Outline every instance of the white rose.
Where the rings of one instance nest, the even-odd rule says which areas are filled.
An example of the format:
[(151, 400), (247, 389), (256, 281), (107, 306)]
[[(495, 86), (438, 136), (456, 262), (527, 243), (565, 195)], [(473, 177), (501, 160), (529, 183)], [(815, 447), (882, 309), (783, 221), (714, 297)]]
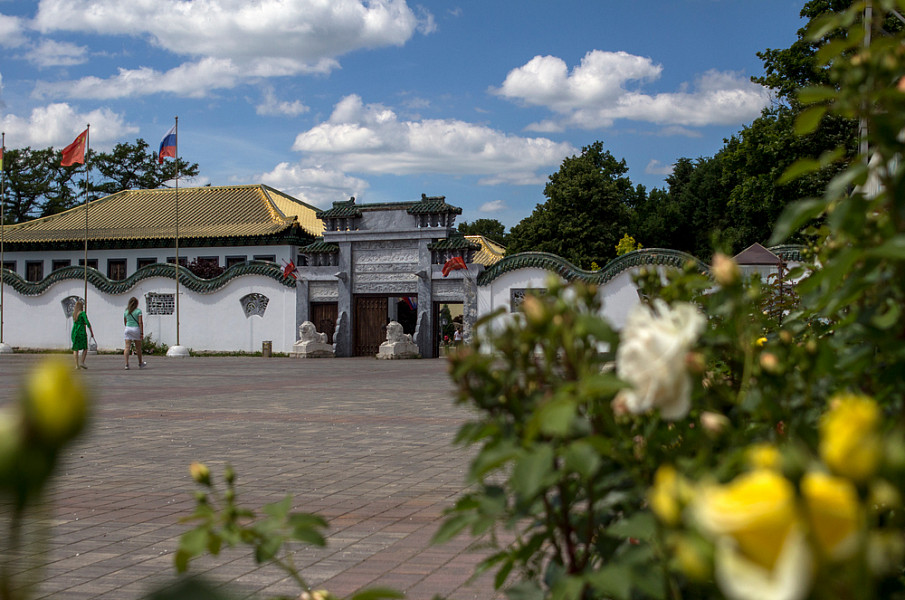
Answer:
[(654, 301), (653, 307), (643, 304), (634, 307), (621, 334), (621, 341), (616, 356), (616, 371), (618, 376), (633, 387), (621, 390), (618, 396), (631, 413), (640, 414), (658, 408), (662, 417), (668, 420), (682, 419), (689, 411), (692, 382), (687, 370), (685, 357), (700, 334), (705, 323), (705, 317), (692, 304), (682, 303), (671, 307), (660, 299)]

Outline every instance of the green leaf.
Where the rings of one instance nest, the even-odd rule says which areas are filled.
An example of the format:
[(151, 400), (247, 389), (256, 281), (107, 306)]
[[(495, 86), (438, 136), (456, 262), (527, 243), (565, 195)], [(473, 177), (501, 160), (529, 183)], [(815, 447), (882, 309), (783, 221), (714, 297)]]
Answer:
[(835, 98), (838, 93), (835, 89), (827, 86), (812, 86), (803, 88), (798, 91), (798, 99), (803, 104), (813, 104), (813, 103), (826, 101)]
[(565, 436), (569, 432), (572, 422), (575, 417), (575, 405), (570, 394), (570, 398), (558, 398), (543, 405), (536, 413), (532, 420), (537, 422), (538, 427), (543, 434), (550, 436)]
[(497, 469), (506, 463), (514, 459), (518, 454), (516, 447), (510, 442), (501, 442), (497, 444), (487, 446), (472, 460), (469, 476), (472, 481), (477, 481), (481, 479), (490, 472)]
[(603, 566), (599, 571), (589, 574), (587, 577), (588, 582), (598, 591), (617, 600), (629, 600), (631, 592), (631, 573), (629, 569), (622, 565), (614, 564)]
[(288, 495), (281, 500), (277, 502), (265, 505), (262, 509), (264, 513), (272, 517), (283, 519), (287, 517), (292, 506), (292, 495)]
[(466, 528), (473, 524), (479, 517), (476, 513), (458, 513), (446, 519), (438, 529), (431, 540), (431, 544), (442, 544), (452, 539), (458, 535)]
[(818, 160), (810, 158), (800, 158), (791, 164), (779, 178), (776, 185), (783, 185), (800, 178), (805, 175), (817, 171), (821, 166)]
[(880, 246), (869, 251), (867, 255), (874, 257), (895, 260), (905, 260), (905, 235), (900, 234), (891, 238)]
[(887, 299), (884, 312), (876, 314), (871, 320), (872, 324), (879, 329), (884, 330), (890, 329), (898, 323), (901, 313), (901, 307), (891, 299)]
[(192, 557), (192, 555), (181, 548), (177, 550), (174, 556), (174, 563), (177, 573), (183, 573), (187, 571), (189, 561)]
[(532, 498), (541, 490), (554, 472), (553, 468), (554, 450), (549, 444), (542, 444), (537, 446), (530, 452), (521, 457), (516, 463), (511, 478), (513, 487), (517, 493), (526, 498)]
[(564, 456), (564, 465), (567, 470), (579, 473), (582, 477), (589, 478), (593, 476), (602, 463), (602, 459), (600, 455), (592, 444), (584, 440), (579, 440), (567, 446)]
[(195, 528), (182, 534), (179, 543), (179, 550), (187, 553), (191, 556), (201, 555), (208, 548), (209, 532), (206, 528)]
[(508, 600), (544, 600), (544, 594), (542, 590), (537, 584), (530, 581), (523, 581), (507, 589), (505, 593)]
[(647, 540), (652, 539), (656, 531), (656, 521), (653, 515), (648, 512), (636, 512), (627, 518), (616, 522), (607, 528), (607, 534), (625, 538), (634, 538)]
[(586, 584), (584, 580), (578, 577), (572, 576), (568, 576), (559, 579), (553, 587), (550, 596), (550, 600), (579, 600), (582, 592)]
[(385, 598), (396, 599), (405, 598), (405, 594), (390, 588), (369, 588), (356, 593), (349, 598), (349, 600), (377, 600)]
[(791, 235), (797, 231), (805, 224), (809, 221), (819, 216), (825, 209), (826, 204), (824, 200), (820, 199), (806, 199), (787, 205), (774, 228), (774, 232), (768, 243), (770, 245), (776, 245), (782, 243)]
[(827, 111), (827, 107), (822, 105), (810, 107), (802, 111), (795, 120), (794, 129), (795, 134), (800, 136), (812, 133), (816, 130), (822, 118)]

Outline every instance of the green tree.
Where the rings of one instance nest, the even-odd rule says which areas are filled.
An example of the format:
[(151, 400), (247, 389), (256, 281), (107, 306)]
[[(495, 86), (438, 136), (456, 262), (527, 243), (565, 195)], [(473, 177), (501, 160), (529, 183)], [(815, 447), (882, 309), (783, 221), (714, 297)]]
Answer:
[(52, 149), (36, 150), (27, 147), (20, 149), (7, 149), (3, 163), (6, 181), (6, 223), (20, 223), (42, 215), (46, 198), (53, 193), (56, 175), (53, 165), (54, 154)]
[(493, 219), (481, 218), (471, 222), (464, 221), (458, 225), (458, 232), (467, 235), (481, 235), (498, 243), (505, 245), (507, 237), (505, 231), (505, 226), (500, 221)]
[[(91, 163), (92, 171), (100, 175), (96, 183), (91, 184), (92, 197), (99, 197), (130, 189), (155, 189), (164, 186), (165, 182), (175, 179), (177, 163), (175, 160), (165, 160), (162, 164), (158, 162), (157, 154), (149, 149), (148, 144), (142, 139), (136, 139), (135, 143), (118, 143), (111, 151), (95, 155)], [(180, 158), (178, 164), (180, 177), (191, 178), (198, 175), (199, 168), (197, 163), (190, 163)]]
[(631, 207), (638, 203), (638, 195), (644, 193), (643, 188), (634, 188), (626, 174), (628, 170), (624, 160), (618, 160), (598, 141), (582, 149), (581, 155), (566, 158), (557, 173), (550, 176), (544, 191), (547, 201), (537, 206), (532, 214), (513, 227), (509, 236), (507, 253), (538, 251), (554, 253), (584, 268), (588, 268), (593, 261), (603, 265), (615, 256), (615, 248), (621, 235), (630, 225)]

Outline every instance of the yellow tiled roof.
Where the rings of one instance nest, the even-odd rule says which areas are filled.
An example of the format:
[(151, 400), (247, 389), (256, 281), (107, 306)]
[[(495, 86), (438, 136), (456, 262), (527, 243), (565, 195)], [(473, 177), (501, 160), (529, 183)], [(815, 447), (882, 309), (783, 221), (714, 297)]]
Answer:
[(474, 253), (473, 262), (488, 267), (498, 262), (504, 257), (505, 247), (481, 235), (466, 235), (465, 238), (472, 242), (479, 244), (482, 248)]
[[(179, 238), (195, 238), (265, 236), (280, 233), (296, 222), (307, 234), (320, 237), (325, 226), (315, 215), (317, 209), (265, 185), (242, 186), (180, 188), (178, 192)], [(176, 193), (174, 189), (126, 190), (88, 203), (88, 238), (92, 240), (127, 240), (154, 239), (175, 237)], [(86, 226), (84, 205), (58, 214), (7, 227), (3, 234), (7, 243), (33, 243), (75, 241), (84, 240)]]

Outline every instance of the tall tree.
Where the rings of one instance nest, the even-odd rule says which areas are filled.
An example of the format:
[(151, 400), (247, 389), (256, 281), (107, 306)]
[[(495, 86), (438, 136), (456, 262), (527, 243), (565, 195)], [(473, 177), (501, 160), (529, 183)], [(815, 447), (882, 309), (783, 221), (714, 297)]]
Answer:
[(504, 224), (498, 220), (494, 219), (481, 218), (471, 222), (464, 221), (458, 225), (458, 232), (464, 235), (481, 235), (505, 246), (507, 237)]
[(566, 158), (557, 172), (550, 176), (543, 192), (548, 201), (537, 206), (533, 213), (511, 229), (507, 250), (508, 254), (526, 251), (542, 251), (554, 253), (585, 269), (593, 262), (603, 265), (615, 256), (615, 247), (630, 226), (630, 208), (639, 202), (638, 194), (643, 192), (643, 188), (634, 188), (626, 174), (628, 170), (624, 160), (618, 160), (598, 141), (583, 148), (580, 155)]
[(54, 153), (52, 149), (36, 150), (27, 147), (19, 149), (7, 149), (4, 156), (3, 166), (6, 179), (6, 223), (19, 223), (41, 216), (47, 197), (53, 194), (53, 187), (55, 183)]
[[(174, 179), (176, 174), (177, 160), (167, 160), (160, 164), (156, 154), (143, 139), (136, 139), (135, 143), (119, 143), (108, 153), (98, 153), (94, 158), (91, 166), (100, 176), (97, 183), (91, 185), (92, 197), (98, 197), (130, 189), (155, 189), (163, 186), (166, 182)], [(180, 158), (178, 164), (180, 177), (190, 178), (198, 175), (199, 168), (197, 163), (190, 163)]]

